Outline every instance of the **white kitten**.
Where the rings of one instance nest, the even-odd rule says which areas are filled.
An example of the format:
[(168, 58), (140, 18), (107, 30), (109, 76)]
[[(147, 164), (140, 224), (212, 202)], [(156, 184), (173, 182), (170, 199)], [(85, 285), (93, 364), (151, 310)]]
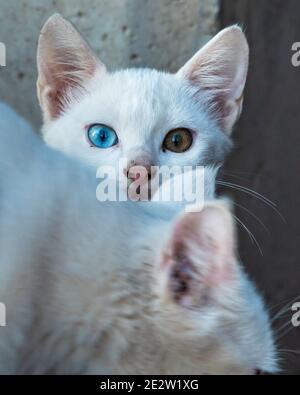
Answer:
[(118, 166), (119, 159), (126, 158), (129, 165), (123, 170), (131, 178), (129, 170), (132, 166), (140, 165), (149, 170), (151, 166), (194, 165), (211, 166), (220, 166), (231, 145), (230, 136), (233, 126), (241, 113), (242, 101), (248, 66), (248, 44), (242, 31), (237, 25), (222, 31), (203, 48), (175, 74), (146, 69), (134, 69), (109, 72), (92, 51), (74, 27), (59, 15), (54, 15), (47, 22), (41, 32), (38, 49), (38, 94), (44, 117), (43, 131), (45, 140), (49, 145), (96, 166), (105, 165)]
[(0, 371), (12, 373), (103, 373), (216, 374), (253, 373), (257, 370), (272, 372), (276, 369), (274, 346), (268, 318), (261, 299), (237, 262), (235, 255), (235, 235), (232, 217), (223, 203), (208, 203), (202, 212), (183, 214), (173, 220), (164, 220), (148, 215), (143, 211), (144, 205), (131, 203), (98, 203), (95, 197), (96, 182), (93, 171), (49, 148), (25, 128), (18, 131), (18, 144), (11, 144), (11, 130), (14, 124), (7, 125), (0, 115), (0, 301), (7, 306), (7, 328), (0, 327)]

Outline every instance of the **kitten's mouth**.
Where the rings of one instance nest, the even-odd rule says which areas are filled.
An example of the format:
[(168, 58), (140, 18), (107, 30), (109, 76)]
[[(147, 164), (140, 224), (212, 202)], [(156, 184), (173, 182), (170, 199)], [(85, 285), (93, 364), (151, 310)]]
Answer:
[(140, 166), (134, 166), (130, 168), (123, 170), (123, 175), (126, 179), (125, 186), (128, 198), (134, 201), (150, 201), (156, 191), (153, 187), (151, 182), (152, 178), (151, 172), (146, 167)]
[(129, 199), (135, 201), (150, 201), (154, 195), (156, 191), (152, 186), (151, 183), (151, 177), (146, 178), (148, 179), (142, 179), (141, 181), (141, 177), (138, 175), (134, 177), (128, 177), (127, 186), (127, 194)]

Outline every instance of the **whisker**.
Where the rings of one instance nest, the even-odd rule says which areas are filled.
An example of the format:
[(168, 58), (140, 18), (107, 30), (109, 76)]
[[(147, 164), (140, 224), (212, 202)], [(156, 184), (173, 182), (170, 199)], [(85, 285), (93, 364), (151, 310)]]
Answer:
[(281, 352), (289, 354), (293, 354), (299, 356), (300, 356), (300, 350), (296, 350), (284, 349), (280, 349), (279, 351), (281, 354)]
[(245, 211), (255, 219), (256, 219), (269, 235), (270, 235), (270, 231), (258, 216), (257, 216), (248, 209), (245, 207), (235, 202), (233, 202), (234, 205), (244, 210)]
[(253, 244), (254, 242), (258, 248), (258, 249), (260, 253), (262, 257), (263, 255), (263, 253), (261, 248), (257, 240), (253, 234), (248, 228), (238, 217), (234, 215), (234, 217), (239, 224), (244, 228), (247, 233), (249, 237)]
[(264, 196), (261, 194), (249, 188), (232, 183), (223, 181), (219, 181), (217, 180), (216, 184), (219, 185), (231, 188), (238, 191), (242, 192), (256, 198), (274, 210), (277, 214), (282, 220), (286, 225), (286, 220), (276, 207), (277, 207), (277, 205), (269, 199)]
[(294, 298), (290, 301), (284, 305), (284, 307), (280, 309), (278, 313), (277, 312), (271, 320), (271, 323), (273, 323), (282, 317), (286, 312), (290, 311), (291, 306), (300, 298), (299, 294), (298, 296)]
[(249, 188), (236, 184), (230, 182), (222, 181), (217, 181), (217, 183), (221, 185), (230, 187), (235, 188), (238, 190), (243, 191), (248, 193), (252, 196), (256, 196), (256, 197), (265, 202), (270, 204), (271, 206), (276, 207), (276, 204), (272, 201), (261, 194)]
[[(223, 170), (221, 171), (225, 174), (230, 174), (228, 175), (234, 174), (232, 175), (237, 174), (252, 176), (257, 176), (257, 175), (257, 174), (253, 172), (239, 171), (227, 170)], [(260, 174), (262, 175), (258, 175), (259, 177), (265, 177), (267, 176)]]
[(240, 175), (231, 174), (231, 173), (224, 171), (222, 171), (222, 180), (224, 175), (225, 176), (226, 176), (237, 179), (237, 180), (246, 181), (250, 181), (245, 177), (243, 177)]
[(292, 325), (291, 321), (289, 320), (286, 322), (276, 331), (278, 336), (282, 335), (280, 334), (285, 332), (283, 331), (290, 325)]
[(284, 308), (290, 304), (288, 303), (293, 303), (293, 301), (299, 297), (300, 299), (300, 296), (296, 296), (298, 297), (293, 298), (291, 302), (290, 299), (291, 298), (286, 298), (286, 299), (273, 305), (269, 307), (269, 311), (273, 310), (277, 307), (278, 307), (283, 304), (284, 304), (284, 305), (283, 309)]
[(295, 329), (294, 326), (290, 325), (292, 326), (289, 327), (284, 331), (280, 334), (279, 333), (279, 337), (277, 337), (277, 341), (278, 341), (284, 338), (291, 330)]

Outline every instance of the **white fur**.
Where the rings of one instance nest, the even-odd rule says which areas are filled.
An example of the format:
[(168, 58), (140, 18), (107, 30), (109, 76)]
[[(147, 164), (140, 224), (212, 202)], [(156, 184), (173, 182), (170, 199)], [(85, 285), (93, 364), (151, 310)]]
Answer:
[[(94, 172), (76, 161), (69, 159), (45, 146), (27, 129), (18, 130), (18, 140), (12, 143), (11, 132), (15, 125), (14, 120), (7, 124), (0, 115), (0, 301), (7, 304), (7, 328), (0, 328), (0, 373), (41, 373), (179, 374), (216, 374), (253, 373), (257, 368), (271, 372), (276, 368), (273, 340), (267, 316), (261, 299), (234, 258), (232, 246), (228, 248), (228, 260), (219, 262), (231, 267), (235, 275), (229, 283), (221, 281), (217, 286), (209, 286), (210, 304), (204, 299), (199, 300), (199, 306), (192, 309), (177, 304), (167, 291), (173, 264), (164, 266), (165, 252), (175, 259), (169, 246), (173, 238), (185, 240), (181, 221), (185, 221), (185, 213), (177, 219), (160, 219), (148, 215), (138, 203), (98, 203), (95, 197), (96, 181)], [(210, 244), (206, 244), (207, 237), (216, 234), (215, 242), (217, 247), (228, 245), (222, 232), (213, 232), (206, 224), (205, 218), (201, 213), (193, 219), (201, 242), (194, 240), (191, 258), (197, 269), (211, 264), (202, 257), (210, 256)], [(232, 221), (227, 209), (221, 203), (211, 203), (207, 209), (213, 208), (214, 218), (207, 222), (219, 226), (220, 220), (231, 234)]]
[[(206, 157), (215, 156), (209, 152), (210, 146), (214, 144), (217, 151), (222, 149), (218, 146), (227, 141), (225, 137), (216, 124), (198, 105), (193, 98), (196, 90), (184, 81), (173, 75), (148, 69), (138, 70), (133, 69), (110, 73), (97, 73), (85, 86), (86, 92), (80, 93), (80, 99), (70, 96), (68, 102), (61, 116), (44, 125), (43, 132), (45, 141), (51, 146), (59, 149), (71, 155), (78, 157), (95, 166), (118, 164), (118, 159), (127, 158), (128, 162), (142, 163), (146, 162), (156, 166), (191, 165), (206, 165)], [(161, 147), (166, 134), (171, 130), (180, 127), (188, 128), (194, 131), (194, 143), (190, 150), (180, 154), (169, 152), (163, 152)], [(112, 126), (119, 136), (119, 144), (111, 148), (101, 149), (92, 146), (87, 137), (86, 127), (95, 123), (100, 123)], [(221, 153), (215, 155), (222, 157)]]
[[(49, 145), (81, 159), (97, 167), (101, 165), (116, 165), (121, 158), (126, 158), (130, 164), (161, 166), (166, 165), (220, 165), (231, 146), (229, 135), (241, 112), (243, 90), (245, 85), (248, 65), (248, 45), (244, 35), (239, 27), (235, 26), (224, 30), (202, 49), (175, 74), (146, 69), (134, 69), (108, 72), (73, 26), (59, 15), (54, 15), (47, 21), (42, 30), (38, 48), (38, 94), (45, 121), (43, 129), (44, 139)], [(87, 137), (87, 127), (96, 123), (108, 125), (116, 131), (119, 139), (118, 145), (108, 149), (100, 149), (92, 146)], [(162, 144), (167, 133), (175, 128), (187, 128), (193, 132), (193, 144), (189, 150), (180, 154), (162, 150)]]

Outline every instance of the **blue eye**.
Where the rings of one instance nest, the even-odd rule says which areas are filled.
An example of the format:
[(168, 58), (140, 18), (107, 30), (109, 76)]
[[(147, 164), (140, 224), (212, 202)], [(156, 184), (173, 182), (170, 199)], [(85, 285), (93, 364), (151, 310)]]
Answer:
[(115, 131), (111, 128), (107, 126), (99, 124), (95, 124), (91, 126), (90, 126), (88, 130), (88, 137), (93, 146), (104, 149), (109, 148), (117, 144), (118, 142), (118, 137)]

